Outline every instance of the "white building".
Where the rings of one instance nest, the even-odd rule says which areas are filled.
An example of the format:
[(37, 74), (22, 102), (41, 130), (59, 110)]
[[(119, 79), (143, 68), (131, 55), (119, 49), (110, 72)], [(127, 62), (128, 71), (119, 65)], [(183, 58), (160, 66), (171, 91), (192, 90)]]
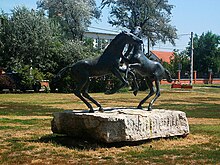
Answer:
[(113, 40), (111, 39), (114, 39), (117, 34), (118, 33), (112, 33), (96, 32), (92, 32), (88, 31), (86, 32), (85, 32), (84, 36), (85, 38), (89, 38), (93, 39), (93, 45), (94, 47), (99, 49), (104, 50), (108, 44)]

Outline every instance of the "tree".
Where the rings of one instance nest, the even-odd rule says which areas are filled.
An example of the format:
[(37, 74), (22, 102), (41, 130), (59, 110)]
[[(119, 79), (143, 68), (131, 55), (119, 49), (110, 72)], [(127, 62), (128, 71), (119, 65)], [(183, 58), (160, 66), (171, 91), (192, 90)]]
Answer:
[(52, 55), (49, 50), (56, 46), (62, 33), (59, 29), (59, 25), (55, 22), (47, 19), (44, 15), (42, 11), (36, 11), (32, 10), (30, 11), (24, 7), (18, 7), (12, 10), (12, 15), (9, 17), (4, 17), (3, 29), (1, 32), (1, 40), (2, 44), (1, 51), (2, 55), (1, 64), (4, 67), (19, 68), (25, 65), (31, 65), (42, 70), (50, 70), (52, 66), (51, 65)]
[[(15, 71), (19, 77), (22, 83), (21, 87), (22, 86), (31, 86), (36, 79), (41, 80), (45, 78), (51, 80), (54, 74), (55, 74), (62, 68), (67, 65), (69, 65), (79, 60), (90, 57), (97, 56), (97, 51), (91, 47), (90, 42), (85, 42), (77, 40), (70, 40), (64, 36), (61, 26), (57, 20), (46, 16), (44, 10), (30, 10), (25, 7), (17, 7), (12, 10), (12, 14), (10, 16), (2, 11), (0, 14), (0, 67), (2, 67), (8, 71)], [(69, 77), (69, 84), (72, 84), (72, 81)], [(37, 74), (30, 74), (32, 69), (32, 72)]]
[(190, 68), (190, 59), (187, 51), (186, 50), (181, 52), (177, 51), (179, 50), (174, 50), (174, 57), (170, 60), (170, 64), (166, 64), (166, 68), (168, 68), (171, 73), (172, 77), (176, 77), (177, 75), (177, 71), (180, 70), (181, 72), (181, 76), (182, 78), (186, 77), (184, 78), (189, 78)]
[(66, 35), (69, 39), (81, 39), (82, 41), (82, 37), (84, 32), (88, 27), (91, 23), (91, 19), (94, 18), (99, 18), (100, 16), (100, 12), (96, 6), (96, 4), (94, 0), (39, 0), (38, 3), (38, 7), (48, 11), (48, 16), (59, 21)]
[(102, 0), (101, 6), (104, 7), (106, 6), (111, 7), (111, 13), (110, 11), (111, 17), (109, 23), (113, 25), (114, 26), (120, 26), (125, 27), (131, 29), (135, 27), (135, 26), (139, 26), (142, 28), (143, 34), (144, 35), (148, 37), (152, 42), (153, 46), (156, 42), (156, 41), (160, 40), (164, 42), (168, 41), (174, 44), (174, 39), (178, 38), (177, 37), (176, 30), (177, 32), (176, 28), (170, 25), (170, 19), (171, 11), (173, 7), (172, 5), (169, 5), (167, 0)]
[(8, 30), (10, 26), (9, 27), (8, 19), (9, 19), (7, 14), (2, 11), (1, 10), (0, 19), (0, 67), (2, 67), (6, 66), (6, 62), (7, 62), (9, 57), (5, 51), (7, 50), (5, 50), (6, 48), (6, 41), (7, 41), (9, 36), (8, 36), (6, 31)]
[(203, 32), (201, 36), (198, 36), (196, 33), (194, 39), (194, 69), (201, 75), (203, 75), (209, 71), (212, 70), (213, 73), (218, 73), (219, 75), (220, 69), (220, 50), (219, 46), (220, 42), (220, 36), (212, 33), (212, 32), (208, 31), (210, 32), (204, 33)]

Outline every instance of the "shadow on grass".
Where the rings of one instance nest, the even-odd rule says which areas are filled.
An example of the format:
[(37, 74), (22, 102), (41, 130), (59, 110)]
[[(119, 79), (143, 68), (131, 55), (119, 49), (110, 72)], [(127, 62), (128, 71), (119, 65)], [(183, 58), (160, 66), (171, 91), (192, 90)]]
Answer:
[(214, 85), (207, 86), (209, 85), (205, 86), (205, 87), (216, 88), (220, 88), (220, 86)]
[[(101, 148), (112, 148), (110, 147), (120, 148), (126, 146), (137, 146), (142, 144), (149, 143), (156, 140), (159, 140), (160, 138), (155, 139), (151, 139), (139, 141), (129, 142), (122, 142), (106, 143), (92, 139), (86, 138), (82, 138), (72, 137), (65, 135), (53, 134), (48, 135), (43, 136), (38, 140), (33, 140), (32, 142), (51, 143), (55, 145), (65, 146), (66, 147), (71, 149), (84, 150), (95, 150)], [(177, 137), (177, 136), (173, 137), (165, 138), (167, 139), (173, 139), (182, 138), (182, 136)]]
[(187, 117), (202, 118), (220, 118), (220, 111), (219, 104), (205, 103), (198, 103), (196, 104), (177, 104), (179, 105), (173, 104), (160, 104), (159, 106), (155, 106), (155, 108), (160, 108), (174, 110), (178, 110), (182, 111), (186, 113)]
[(26, 116), (49, 116), (54, 112), (59, 112), (65, 110), (63, 109), (49, 107), (38, 105), (29, 104), (25, 103), (5, 102), (3, 102), (0, 106), (0, 115), (7, 115)]

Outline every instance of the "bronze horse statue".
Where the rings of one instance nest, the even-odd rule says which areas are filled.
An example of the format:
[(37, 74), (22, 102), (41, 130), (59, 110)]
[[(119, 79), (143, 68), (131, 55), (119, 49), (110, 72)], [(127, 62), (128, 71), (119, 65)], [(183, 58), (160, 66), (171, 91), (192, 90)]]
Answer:
[[(155, 97), (150, 102), (148, 107), (148, 111), (151, 111), (153, 103), (155, 102), (160, 95), (160, 82), (164, 77), (169, 83), (173, 82), (170, 74), (169, 71), (162, 66), (161, 63), (148, 59), (144, 53), (142, 48), (142, 44), (141, 43), (139, 44), (133, 45), (133, 53), (129, 54), (129, 59), (127, 54), (123, 59), (126, 63), (129, 63), (128, 66), (126, 73), (126, 77), (127, 79), (127, 74), (131, 74), (133, 71), (142, 77), (144, 77), (147, 84), (150, 90), (149, 94), (141, 101), (137, 107), (138, 109), (142, 109), (142, 106), (146, 101), (148, 99), (156, 93)], [(140, 36), (141, 31), (140, 27), (136, 27), (136, 28), (133, 32), (136, 36)], [(153, 83), (155, 81), (156, 90), (155, 92), (154, 87)], [(136, 95), (138, 91), (134, 91), (135, 96)], [(133, 77), (133, 81), (136, 82), (136, 81)], [(137, 86), (137, 85), (138, 84), (134, 85)]]
[(88, 90), (90, 81), (90, 77), (95, 77), (102, 76), (108, 74), (112, 74), (114, 75), (121, 80), (122, 84), (114, 91), (109, 92), (114, 93), (119, 89), (126, 85), (128, 85), (128, 81), (124, 79), (121, 75), (119, 71), (119, 67), (121, 56), (122, 58), (122, 53), (126, 44), (140, 44), (144, 42), (138, 37), (131, 33), (124, 31), (120, 33), (115, 37), (104, 51), (102, 55), (98, 57), (93, 59), (83, 60), (77, 62), (69, 66), (65, 67), (59, 71), (56, 77), (61, 79), (61, 75), (68, 70), (70, 70), (71, 75), (73, 78), (75, 85), (74, 94), (83, 101), (90, 110), (88, 111), (90, 112), (94, 112), (92, 105), (85, 99), (87, 99), (91, 101), (93, 103), (98, 107), (99, 107), (99, 111), (103, 112), (103, 109), (100, 103), (94, 99), (88, 94)]

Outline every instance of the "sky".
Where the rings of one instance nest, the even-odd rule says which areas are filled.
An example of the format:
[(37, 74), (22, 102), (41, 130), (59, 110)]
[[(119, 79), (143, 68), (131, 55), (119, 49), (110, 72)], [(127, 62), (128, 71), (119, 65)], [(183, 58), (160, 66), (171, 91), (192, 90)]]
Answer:
[[(176, 27), (179, 38), (176, 42), (176, 47), (169, 44), (165, 44), (159, 43), (151, 49), (158, 50), (171, 51), (175, 49), (183, 50), (187, 45), (190, 40), (190, 33), (192, 32), (195, 34), (201, 35), (203, 33), (210, 31), (216, 34), (220, 35), (220, 12), (219, 8), (220, 4), (220, 0), (168, 0), (168, 3), (175, 6), (172, 10), (171, 21), (171, 25)], [(31, 9), (36, 9), (37, 6), (36, 3), (37, 0), (0, 0), (0, 8), (5, 12), (10, 13), (10, 10), (17, 6), (21, 6), (23, 5)], [(102, 14), (101, 21), (92, 21), (91, 28), (88, 29), (91, 31), (98, 31), (94, 28), (99, 28), (113, 30), (120, 30), (113, 27), (107, 23), (109, 15), (109, 9), (105, 8)], [(98, 6), (102, 0), (96, 0)]]

